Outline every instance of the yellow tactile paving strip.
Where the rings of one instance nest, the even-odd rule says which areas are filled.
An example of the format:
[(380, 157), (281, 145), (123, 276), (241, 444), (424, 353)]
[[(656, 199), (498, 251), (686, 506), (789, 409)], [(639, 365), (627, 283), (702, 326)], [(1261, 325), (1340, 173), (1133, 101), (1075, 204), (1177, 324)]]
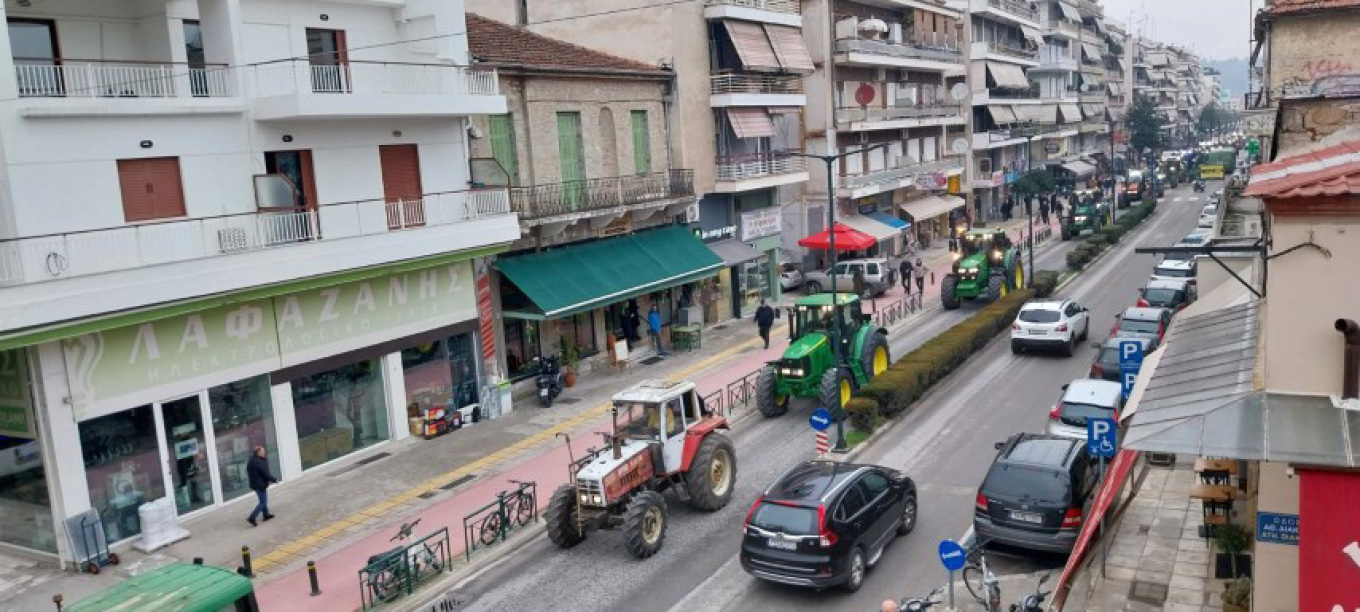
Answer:
[[(571, 433), (607, 414), (611, 404), (607, 402), (582, 412), (562, 422), (526, 437), (495, 452), (460, 467), (417, 484), (402, 493), (358, 511), (311, 533), (280, 545), (274, 550), (253, 558), (253, 570), (259, 574), (300, 560), (304, 553), (312, 552), (346, 536), (348, 532), (370, 521), (388, 517), (394, 510), (417, 499), (421, 495), (467, 475), (482, 473), (495, 466), (509, 461), (540, 445), (553, 442), (558, 433)], [(711, 367), (716, 363), (759, 343), (760, 338), (753, 338), (717, 353), (667, 377), (674, 379), (683, 379)]]

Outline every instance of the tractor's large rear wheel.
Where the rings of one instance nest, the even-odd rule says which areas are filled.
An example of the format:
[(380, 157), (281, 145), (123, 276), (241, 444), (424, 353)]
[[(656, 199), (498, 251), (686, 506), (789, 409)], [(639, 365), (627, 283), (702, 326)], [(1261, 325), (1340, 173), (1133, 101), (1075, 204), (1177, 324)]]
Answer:
[(564, 484), (555, 490), (544, 513), (549, 539), (560, 548), (571, 548), (578, 544), (585, 539), (585, 534), (580, 528), (577, 511), (576, 489), (570, 484)]
[(854, 387), (853, 377), (849, 374), (848, 369), (833, 367), (825, 372), (821, 381), (819, 399), (821, 406), (829, 410), (837, 421), (844, 418), (844, 407), (853, 395)]
[(715, 432), (707, 434), (700, 444), (685, 476), (686, 487), (692, 506), (702, 511), (716, 511), (726, 506), (730, 500), (734, 489), (737, 467), (733, 445), (727, 437)]
[(954, 274), (948, 274), (943, 279), (941, 285), (941, 296), (944, 309), (951, 310), (959, 308), (960, 303), (956, 291), (958, 279)]
[(1007, 293), (1007, 284), (1003, 274), (998, 273), (989, 275), (988, 279), (987, 300), (994, 302), (1004, 297)]
[(778, 394), (775, 367), (767, 364), (760, 372), (757, 379), (756, 392), (756, 403), (757, 409), (764, 417), (771, 418), (781, 416), (787, 411), (789, 404), (789, 396)]
[(891, 362), (888, 344), (884, 335), (872, 330), (862, 347), (861, 364), (867, 379), (871, 380), (879, 374), (887, 370)]
[(629, 552), (637, 558), (648, 558), (660, 550), (664, 539), (667, 521), (666, 504), (660, 493), (649, 491), (644, 491), (639, 493), (629, 502), (625, 513), (623, 526), (626, 546)]

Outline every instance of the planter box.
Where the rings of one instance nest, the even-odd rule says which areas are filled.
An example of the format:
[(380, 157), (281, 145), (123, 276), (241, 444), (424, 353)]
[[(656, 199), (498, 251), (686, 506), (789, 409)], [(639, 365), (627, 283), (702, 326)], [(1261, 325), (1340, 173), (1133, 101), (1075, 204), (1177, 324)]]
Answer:
[(1215, 578), (1220, 579), (1228, 579), (1252, 576), (1252, 557), (1248, 554), (1241, 554), (1237, 555), (1236, 564), (1237, 574), (1233, 576), (1232, 572), (1233, 566), (1227, 553), (1217, 553), (1215, 561)]

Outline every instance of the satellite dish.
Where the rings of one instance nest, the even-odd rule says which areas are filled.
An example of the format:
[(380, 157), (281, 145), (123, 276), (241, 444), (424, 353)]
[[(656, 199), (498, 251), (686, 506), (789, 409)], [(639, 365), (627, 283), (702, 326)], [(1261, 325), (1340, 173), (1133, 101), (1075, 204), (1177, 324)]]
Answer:
[(950, 88), (950, 97), (956, 102), (962, 102), (967, 99), (969, 92), (969, 87), (964, 83), (957, 83)]
[(951, 151), (957, 155), (962, 155), (967, 153), (969, 149), (969, 144), (967, 138), (956, 138), (951, 144)]
[(886, 34), (889, 28), (884, 21), (875, 17), (871, 17), (861, 22), (858, 28), (862, 33), (871, 34)]

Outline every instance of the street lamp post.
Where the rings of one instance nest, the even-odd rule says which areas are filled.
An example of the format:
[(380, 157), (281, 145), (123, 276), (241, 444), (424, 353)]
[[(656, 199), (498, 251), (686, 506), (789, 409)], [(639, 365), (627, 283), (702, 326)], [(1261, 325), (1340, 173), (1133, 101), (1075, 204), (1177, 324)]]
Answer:
[[(833, 171), (835, 162), (850, 155), (863, 153), (876, 149), (886, 147), (886, 142), (867, 147), (832, 155), (822, 155), (794, 152), (789, 155), (820, 160), (826, 165), (827, 209), (830, 261), (830, 287), (833, 316), (831, 339), (836, 368), (841, 372), (845, 371), (846, 365), (840, 340), (841, 330), (841, 318), (839, 314), (836, 267), (837, 253), (835, 242), (835, 212), (836, 208)], [(849, 450), (845, 437), (843, 424), (844, 416), (844, 406), (837, 406), (835, 414), (836, 432), (836, 441), (832, 451), (843, 454)]]

